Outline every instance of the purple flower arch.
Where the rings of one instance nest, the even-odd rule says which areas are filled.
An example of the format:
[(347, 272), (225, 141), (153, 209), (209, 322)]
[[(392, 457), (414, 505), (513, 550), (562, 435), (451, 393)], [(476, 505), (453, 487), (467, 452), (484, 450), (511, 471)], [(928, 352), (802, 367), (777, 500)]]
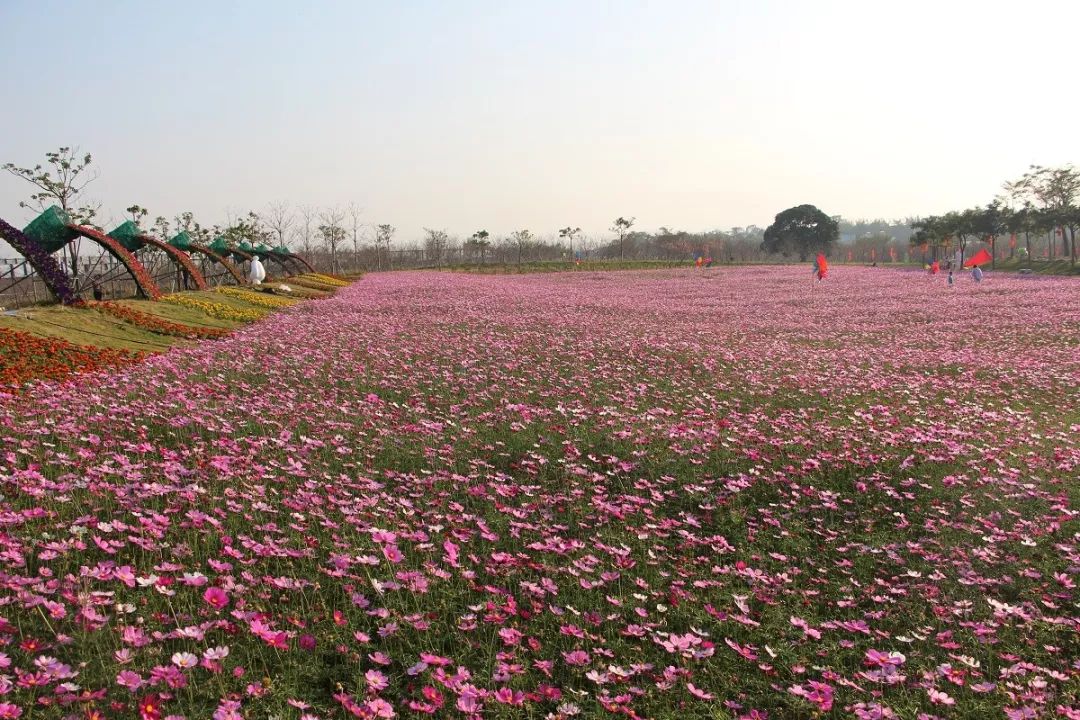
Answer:
[(0, 236), (15, 250), (28, 261), (30, 265), (41, 278), (49, 290), (63, 305), (73, 305), (79, 303), (80, 299), (73, 286), (70, 279), (53, 256), (37, 243), (15, 227), (0, 219)]

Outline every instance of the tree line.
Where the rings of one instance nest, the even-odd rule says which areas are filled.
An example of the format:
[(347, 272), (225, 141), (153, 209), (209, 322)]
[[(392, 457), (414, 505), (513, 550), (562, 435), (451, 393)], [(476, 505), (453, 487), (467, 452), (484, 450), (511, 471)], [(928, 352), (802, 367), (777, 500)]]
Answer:
[[(463, 238), (440, 228), (425, 228), (420, 240), (394, 245), (396, 228), (387, 223), (367, 223), (359, 205), (320, 207), (279, 202), (227, 218), (223, 224), (202, 224), (191, 211), (150, 219), (150, 211), (134, 203), (126, 209), (127, 217), (164, 241), (183, 231), (205, 245), (220, 236), (235, 244), (283, 246), (307, 256), (310, 261), (333, 272), (424, 265), (436, 267), (458, 263), (511, 263), (580, 259), (636, 259), (687, 260), (702, 256), (718, 262), (766, 261), (778, 255), (805, 260), (816, 251), (834, 254), (842, 239), (849, 260), (894, 261), (948, 257), (955, 250), (965, 253), (976, 240), (988, 243), (996, 259), (1001, 238), (1008, 237), (1009, 256), (1077, 259), (1076, 232), (1080, 225), (1080, 173), (1071, 165), (1053, 168), (1032, 165), (1019, 179), (1004, 183), (1002, 193), (985, 206), (903, 221), (850, 220), (828, 215), (810, 204), (784, 210), (767, 229), (753, 225), (694, 232), (662, 226), (654, 232), (635, 229), (636, 217), (618, 216), (603, 237), (590, 236), (572, 224), (542, 235), (525, 228), (498, 236), (482, 228)], [(46, 163), (27, 168), (8, 163), (0, 167), (34, 187), (32, 195), (20, 206), (40, 211), (55, 203), (80, 223), (98, 227), (100, 205), (84, 202), (85, 187), (95, 179), (91, 155), (67, 146), (46, 154)], [(66, 250), (73, 265), (78, 262), (78, 243)]]
[(1077, 258), (1076, 234), (1080, 226), (1080, 172), (1071, 165), (1052, 167), (1032, 165), (1020, 178), (1003, 183), (1003, 193), (984, 206), (917, 219), (912, 224), (911, 245), (935, 260), (941, 255), (947, 257), (955, 250), (964, 255), (973, 242), (980, 241), (989, 245), (992, 257), (998, 259), (1000, 242), (1007, 237), (1009, 258), (1033, 259), (1038, 256), (1048, 260), (1067, 259), (1074, 266)]

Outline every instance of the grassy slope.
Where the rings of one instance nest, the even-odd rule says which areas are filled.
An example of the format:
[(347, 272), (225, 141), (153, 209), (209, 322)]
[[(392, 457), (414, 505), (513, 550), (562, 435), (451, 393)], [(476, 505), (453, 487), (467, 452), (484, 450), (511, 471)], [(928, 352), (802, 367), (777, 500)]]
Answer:
[(17, 315), (0, 315), (0, 327), (51, 337), (56, 337), (76, 344), (117, 349), (149, 351), (163, 351), (183, 340), (155, 334), (106, 315), (95, 310), (84, 308), (72, 308), (59, 305), (24, 309)]

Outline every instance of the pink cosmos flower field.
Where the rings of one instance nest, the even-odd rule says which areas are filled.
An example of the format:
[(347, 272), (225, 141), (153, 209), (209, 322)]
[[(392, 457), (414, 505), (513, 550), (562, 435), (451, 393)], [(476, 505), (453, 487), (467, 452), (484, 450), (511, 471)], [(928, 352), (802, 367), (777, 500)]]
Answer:
[(819, 284), (802, 268), (746, 268), (500, 276), (392, 272), (368, 276), (329, 299), (299, 304), (226, 338), (171, 352), (131, 368), (2, 398), (0, 540), (0, 718), (740, 718), (1080, 718), (1080, 518), (1080, 281), (989, 275), (978, 285), (963, 277), (955, 288), (921, 273), (838, 266)]

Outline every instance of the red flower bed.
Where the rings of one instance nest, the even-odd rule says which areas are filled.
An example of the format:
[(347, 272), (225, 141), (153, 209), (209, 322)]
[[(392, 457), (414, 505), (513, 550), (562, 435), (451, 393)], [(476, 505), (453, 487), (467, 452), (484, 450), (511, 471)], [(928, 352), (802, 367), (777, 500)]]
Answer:
[(147, 353), (80, 346), (58, 338), (42, 337), (19, 331), (0, 328), (0, 389), (11, 389), (30, 380), (63, 380), (78, 372), (89, 372), (139, 361)]
[(71, 225), (67, 226), (84, 237), (94, 240), (126, 267), (143, 294), (149, 299), (156, 300), (160, 298), (162, 293), (147, 270), (135, 256), (114, 239), (96, 229), (84, 226)]
[(117, 303), (105, 301), (101, 302), (88, 303), (88, 305), (107, 314), (147, 330), (160, 334), (195, 339), (211, 339), (224, 337), (229, 334), (229, 330), (222, 328), (214, 328), (196, 327), (170, 321)]

